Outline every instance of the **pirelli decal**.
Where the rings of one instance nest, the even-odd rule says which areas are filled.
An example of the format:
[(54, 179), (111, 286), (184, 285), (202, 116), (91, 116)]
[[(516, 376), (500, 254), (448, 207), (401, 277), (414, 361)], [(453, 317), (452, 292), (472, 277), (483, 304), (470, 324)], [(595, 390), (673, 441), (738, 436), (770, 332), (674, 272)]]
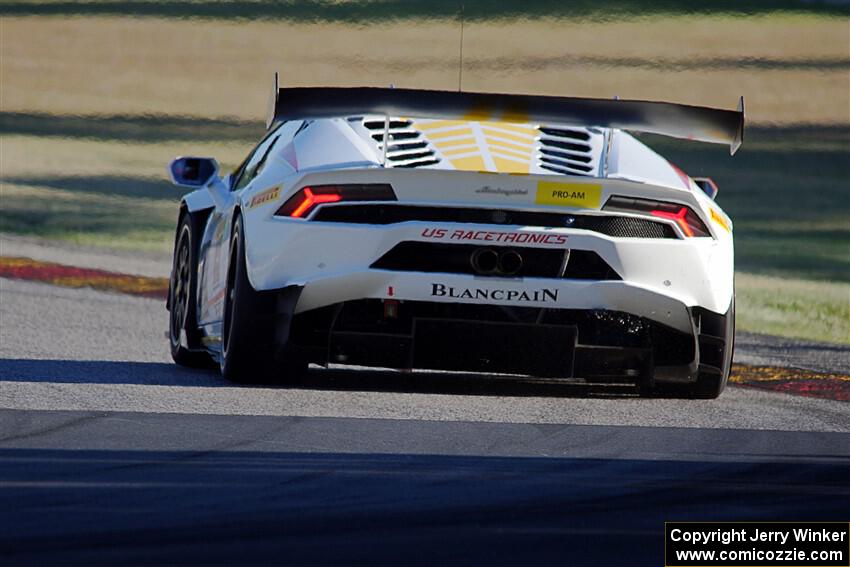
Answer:
[(276, 200), (280, 196), (281, 187), (276, 187), (259, 193), (254, 196), (250, 201), (249, 208), (253, 208)]
[(598, 184), (582, 183), (567, 183), (544, 181), (538, 182), (535, 202), (538, 204), (598, 209), (600, 207), (602, 192), (602, 186)]
[(455, 299), (463, 299), (490, 302), (516, 302), (539, 303), (557, 303), (559, 290), (546, 288), (519, 290), (481, 288), (455, 287), (440, 283), (431, 283), (431, 296)]

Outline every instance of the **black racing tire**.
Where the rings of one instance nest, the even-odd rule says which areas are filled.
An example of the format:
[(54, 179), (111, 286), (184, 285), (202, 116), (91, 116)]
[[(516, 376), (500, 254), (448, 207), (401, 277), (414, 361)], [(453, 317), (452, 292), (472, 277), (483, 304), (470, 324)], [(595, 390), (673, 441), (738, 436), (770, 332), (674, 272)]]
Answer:
[(726, 388), (731, 372), (735, 341), (735, 298), (733, 294), (732, 302), (724, 318), (724, 334), (725, 344), (719, 373), (710, 371), (700, 370), (696, 383), (687, 391), (687, 397), (694, 399), (717, 399)]
[(214, 362), (209, 354), (203, 349), (201, 333), (197, 324), (197, 259), (204, 220), (184, 210), (179, 218), (175, 240), (174, 253), (169, 288), (168, 306), (169, 310), (169, 340), (172, 359), (179, 365), (196, 368), (210, 368)]
[[(720, 358), (719, 367), (703, 364), (699, 365), (696, 381), (689, 384), (667, 383), (656, 384), (650, 387), (640, 387), (639, 391), (641, 396), (659, 398), (707, 399), (717, 399), (725, 389), (730, 376), (735, 344), (735, 295), (726, 314), (719, 318), (721, 322), (718, 329), (714, 329), (713, 334), (723, 339), (724, 344)], [(700, 360), (704, 358), (701, 353)]]
[(221, 342), (221, 372), (226, 379), (239, 383), (280, 383), (293, 381), (306, 371), (307, 363), (293, 353), (286, 352), (285, 345), (277, 345), (273, 304), (271, 298), (253, 288), (248, 277), (245, 256), (244, 228), (241, 215), (234, 218), (230, 249)]

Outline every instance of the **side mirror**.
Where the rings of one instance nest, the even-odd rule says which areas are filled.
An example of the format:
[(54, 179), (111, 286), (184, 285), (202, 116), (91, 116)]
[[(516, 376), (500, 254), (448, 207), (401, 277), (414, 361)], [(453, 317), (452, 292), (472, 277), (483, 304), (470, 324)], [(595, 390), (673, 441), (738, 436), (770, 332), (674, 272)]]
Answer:
[(173, 160), (169, 166), (169, 170), (173, 183), (179, 186), (198, 188), (206, 186), (217, 178), (219, 167), (215, 159), (211, 158), (187, 157), (181, 157)]
[(713, 201), (719, 191), (717, 184), (711, 178), (705, 177), (696, 177), (692, 180), (708, 195)]

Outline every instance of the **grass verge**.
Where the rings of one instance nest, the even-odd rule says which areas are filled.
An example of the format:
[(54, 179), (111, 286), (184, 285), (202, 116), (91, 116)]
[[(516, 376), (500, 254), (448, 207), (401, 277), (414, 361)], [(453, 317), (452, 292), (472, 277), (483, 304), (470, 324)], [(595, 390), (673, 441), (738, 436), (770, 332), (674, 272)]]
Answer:
[(736, 276), (737, 330), (845, 344), (850, 344), (850, 284), (844, 283), (811, 281), (751, 274), (738, 272)]
[(30, 236), (35, 236), (89, 246), (119, 249), (163, 252), (171, 249), (177, 212), (177, 199), (161, 200), (82, 193), (37, 187), (13, 185), (3, 183), (0, 194), (3, 205), (0, 209), (0, 232)]

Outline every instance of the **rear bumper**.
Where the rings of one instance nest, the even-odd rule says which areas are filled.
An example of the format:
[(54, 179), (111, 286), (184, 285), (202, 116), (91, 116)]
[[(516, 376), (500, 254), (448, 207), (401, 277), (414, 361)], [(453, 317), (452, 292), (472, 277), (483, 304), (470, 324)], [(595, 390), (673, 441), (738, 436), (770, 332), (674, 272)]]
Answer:
[(293, 318), (291, 340), (312, 362), (321, 364), (336, 363), (395, 368), (410, 368), (514, 374), (566, 378), (576, 377), (596, 382), (628, 382), (650, 385), (655, 381), (691, 382), (696, 379), (699, 362), (699, 350), (693, 324), (690, 332), (682, 332), (635, 315), (609, 310), (507, 307), (412, 301), (396, 302), (371, 299), (336, 304), (300, 313)]
[(592, 381), (626, 381), (650, 386), (655, 382), (694, 382), (701, 371), (701, 349), (708, 342), (710, 366), (721, 364), (724, 343), (701, 332), (701, 319), (724, 316), (705, 306), (689, 304), (680, 292), (665, 284), (654, 286), (625, 279), (587, 279), (544, 277), (505, 277), (439, 272), (399, 271), (372, 267), (331, 273), (314, 273), (287, 286), (301, 291), (293, 310), (293, 346), (304, 348), (312, 362), (327, 364), (332, 362), (392, 368), (415, 368), (582, 378)]
[[(440, 298), (431, 294), (430, 284), (439, 283), (452, 287), (474, 289), (479, 283), (491, 286), (496, 282), (507, 291), (530, 289), (558, 289), (558, 307), (615, 309), (642, 315), (686, 331), (685, 307), (699, 306), (723, 314), (732, 300), (733, 282), (731, 242), (700, 238), (689, 239), (615, 238), (583, 230), (500, 227), (492, 225), (463, 225), (465, 231), (476, 233), (544, 236), (556, 240), (521, 244), (546, 252), (578, 251), (595, 254), (616, 273), (621, 281), (544, 277), (504, 278), (474, 276), (443, 266), (428, 270), (413, 265), (403, 270), (378, 269), (380, 260), (401, 243), (430, 244), (438, 243), (432, 235), (456, 232), (458, 224), (413, 222), (379, 226), (338, 223), (298, 222), (274, 219), (247, 225), (248, 233), (247, 259), (251, 284), (258, 290), (272, 290), (292, 285), (305, 286), (305, 294), (298, 306), (300, 312), (337, 302), (365, 298), (388, 298), (391, 286), (397, 298), (408, 300), (469, 302), (462, 298)], [(483, 247), (515, 245), (486, 241), (465, 243)], [(518, 306), (528, 306), (536, 303), (514, 302)]]
[[(693, 308), (670, 296), (625, 281), (564, 280), (540, 278), (501, 278), (464, 275), (367, 270), (312, 280), (303, 287), (295, 310), (293, 342), (309, 348), (312, 363), (339, 363), (396, 368), (412, 368), (581, 378), (596, 382), (630, 382), (650, 386), (656, 381), (694, 382), (699, 370), (698, 332)], [(384, 311), (388, 301), (397, 312), (388, 317)]]
[(692, 323), (688, 307), (680, 300), (629, 282), (615, 281), (560, 280), (539, 278), (512, 279), (451, 274), (435, 274), (370, 270), (314, 279), (305, 285), (296, 308), (296, 314), (338, 303), (363, 299), (391, 299), (403, 301), (424, 301), (437, 303), (559, 309), (577, 309), (617, 311), (639, 316), (686, 333), (692, 332)]

